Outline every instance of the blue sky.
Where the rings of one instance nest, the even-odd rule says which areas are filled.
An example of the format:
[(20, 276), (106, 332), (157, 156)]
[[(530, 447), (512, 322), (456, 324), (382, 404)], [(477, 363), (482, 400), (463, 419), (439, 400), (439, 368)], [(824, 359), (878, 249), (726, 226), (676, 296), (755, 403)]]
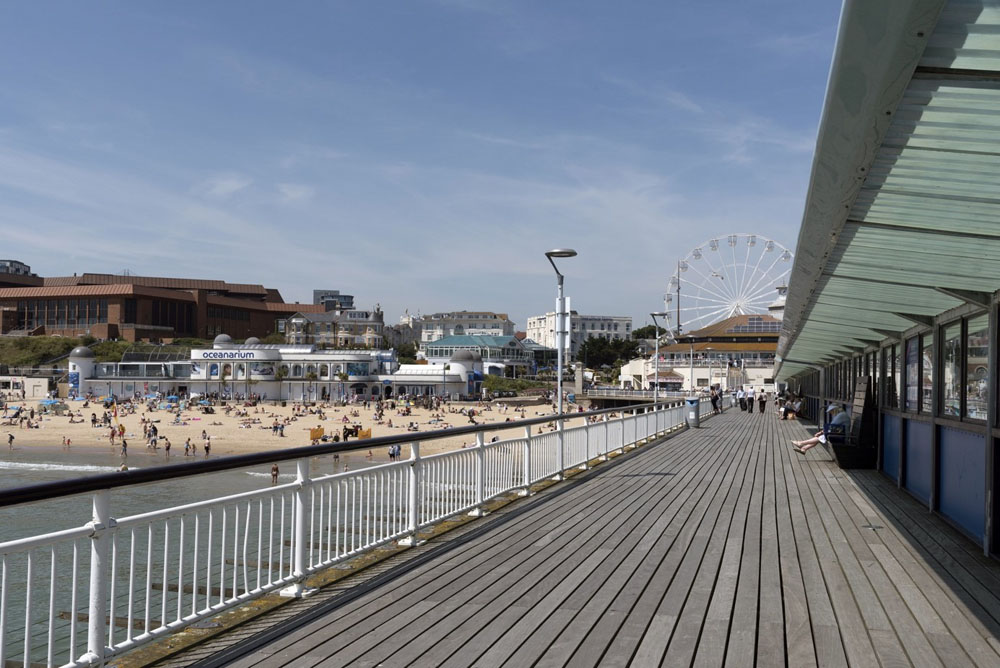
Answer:
[(659, 307), (675, 262), (707, 239), (732, 232), (753, 232), (795, 249), (840, 8), (837, 2), (811, 0), (688, 2), (500, 2), (443, 0), (396, 2), (330, 2), (8, 3), (0, 27), (0, 210), (4, 256), (25, 261), (43, 276), (88, 271), (213, 278), (278, 287), (287, 301), (309, 301), (314, 288), (335, 288), (356, 296), (359, 308), (381, 303), (389, 323), (403, 312), (473, 309), (507, 311), (523, 329), (526, 316), (552, 310), (556, 284), (544, 250), (572, 246), (580, 256), (560, 263), (574, 308), (582, 312), (633, 316), (638, 327)]

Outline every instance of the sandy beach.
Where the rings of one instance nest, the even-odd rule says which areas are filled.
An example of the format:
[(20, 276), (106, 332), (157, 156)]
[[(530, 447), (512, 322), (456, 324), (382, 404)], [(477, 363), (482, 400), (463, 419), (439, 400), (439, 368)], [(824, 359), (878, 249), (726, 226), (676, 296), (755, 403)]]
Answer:
[[(344, 426), (371, 429), (371, 437), (396, 436), (405, 437), (412, 422), (420, 432), (425, 432), (471, 425), (467, 411), (473, 409), (478, 424), (494, 424), (555, 414), (549, 404), (518, 407), (501, 403), (454, 403), (435, 411), (397, 403), (395, 410), (385, 406), (382, 421), (375, 420), (375, 404), (339, 406), (324, 404), (306, 406), (290, 403), (285, 408), (272, 402), (264, 402), (255, 407), (229, 402), (228, 407), (214, 406), (214, 414), (203, 413), (200, 407), (190, 407), (178, 413), (141, 405), (131, 414), (119, 406), (118, 422), (124, 426), (129, 453), (153, 454), (144, 435), (144, 420), (156, 426), (159, 435), (157, 453), (166, 459), (166, 440), (171, 442), (170, 459), (184, 458), (184, 443), (189, 439), (194, 448), (193, 456), (204, 457), (205, 434), (211, 439), (211, 456), (224, 456), (310, 445), (310, 429), (322, 428), (327, 435), (342, 434)], [(14, 448), (60, 448), (68, 438), (70, 450), (91, 449), (110, 450), (109, 428), (100, 424), (105, 409), (102, 403), (91, 403), (86, 409), (80, 401), (68, 402), (73, 416), (42, 413), (36, 402), (9, 402), (7, 412), (22, 404), (27, 411), (34, 407), (38, 428), (23, 428), (4, 420), (0, 430), (6, 443), (7, 434), (14, 434)], [(424, 455), (457, 449), (474, 443), (474, 437), (466, 435), (438, 439), (422, 443), (421, 451)], [(523, 426), (495, 432), (500, 439), (523, 436)], [(387, 447), (372, 450), (371, 462), (389, 462)], [(285, 424), (283, 437), (273, 433), (272, 426), (276, 420)], [(536, 425), (534, 431), (549, 431), (551, 425)], [(91, 414), (98, 416), (98, 427), (91, 427)], [(583, 419), (567, 421), (567, 426), (573, 426)], [(120, 441), (116, 438), (114, 451), (120, 450)], [(404, 444), (402, 456), (410, 455)], [(355, 443), (358, 439), (351, 437), (348, 442)]]

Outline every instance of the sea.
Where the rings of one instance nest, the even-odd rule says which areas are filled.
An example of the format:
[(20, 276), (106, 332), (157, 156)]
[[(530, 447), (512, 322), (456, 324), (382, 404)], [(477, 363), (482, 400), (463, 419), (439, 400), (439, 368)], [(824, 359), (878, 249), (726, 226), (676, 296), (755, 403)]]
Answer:
[[(32, 612), (32, 666), (45, 656), (48, 620), (48, 580), (58, 584), (52, 603), (59, 612), (55, 630), (55, 649), (61, 660), (81, 652), (86, 638), (85, 626), (76, 639), (77, 649), (70, 650), (68, 621), (70, 617), (72, 584), (68, 547), (62, 546), (53, 568), (47, 548), (35, 549), (36, 567), (35, 576), (28, 576), (24, 555), (15, 553), (2, 560), (7, 581), (5, 589), (6, 617), (10, 625), (5, 638), (1, 638), (8, 659), (21, 662), (28, 580), (36, 585), (36, 600)], [(114, 489), (111, 493), (111, 515), (118, 518), (269, 487), (271, 483), (271, 468), (269, 464), (257, 467), (169, 480), (165, 482)], [(9, 489), (38, 483), (71, 479), (119, 471), (121, 460), (117, 450), (33, 446), (12, 450), (0, 449), (0, 489)], [(92, 495), (84, 494), (0, 509), (0, 543), (81, 526), (91, 520)], [(314, 458), (310, 468), (314, 477), (340, 472), (346, 464), (354, 471), (378, 463), (366, 461), (365, 451), (341, 454), (337, 461), (330, 455)], [(129, 452), (127, 463), (130, 470), (174, 465), (204, 458), (200, 454), (195, 458), (172, 454), (168, 459), (163, 450), (153, 451), (137, 448)], [(78, 615), (86, 610), (85, 584), (89, 550), (82, 540), (81, 567), (85, 570), (79, 586)], [(156, 595), (156, 610), (177, 609), (177, 595), (162, 588)], [(295, 461), (280, 462), (279, 483), (295, 480)], [(119, 566), (116, 600), (126, 591), (128, 570), (122, 562)], [(144, 581), (141, 568), (145, 561), (141, 540), (138, 549), (139, 583)], [(160, 573), (160, 553), (156, 551), (153, 561), (155, 573)], [(203, 564), (207, 561), (205, 551), (208, 541), (203, 541), (199, 553)], [(127, 546), (127, 538), (122, 538), (122, 550)]]
[[(270, 464), (252, 468), (174, 479), (161, 483), (114, 489), (111, 494), (112, 515), (118, 518), (268, 487), (271, 483)], [(0, 449), (0, 490), (53, 481), (73, 479), (118, 471), (122, 461), (117, 449), (87, 448), (64, 449), (60, 446), (30, 446), (9, 451), (5, 448)], [(0, 542), (80, 526), (91, 520), (91, 495), (80, 495), (20, 506), (0, 508)], [(163, 450), (153, 451), (135, 448), (130, 450), (126, 463), (130, 470), (172, 465), (204, 459), (200, 454), (196, 457), (173, 454), (167, 458)], [(339, 472), (347, 464), (353, 471), (372, 465), (362, 452), (342, 454), (337, 462), (332, 455), (314, 458), (311, 469), (313, 477)], [(295, 479), (295, 462), (280, 462), (279, 482), (285, 483)]]

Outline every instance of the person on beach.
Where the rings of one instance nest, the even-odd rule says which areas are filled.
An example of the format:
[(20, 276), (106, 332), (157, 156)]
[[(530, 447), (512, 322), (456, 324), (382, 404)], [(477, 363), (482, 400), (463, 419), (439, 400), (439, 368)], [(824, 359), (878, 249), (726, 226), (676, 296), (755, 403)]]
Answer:
[(9, 450), (13, 451), (13, 443), (15, 439), (14, 435), (10, 432), (8, 432), (8, 442)]
[(210, 455), (211, 443), (210, 436), (206, 435), (204, 446), (205, 457), (208, 457)]
[(184, 445), (184, 456), (188, 456), (192, 446), (191, 445), (191, 439), (187, 438)]
[(279, 468), (277, 463), (273, 463), (271, 470), (271, 482), (272, 486), (276, 486), (278, 482)]
[(168, 457), (170, 456), (170, 452), (171, 444), (169, 439), (165, 437), (162, 438), (164, 438), (164, 442), (165, 456)]
[(123, 436), (121, 439), (121, 446), (120, 455), (123, 457), (127, 457), (127, 441)]

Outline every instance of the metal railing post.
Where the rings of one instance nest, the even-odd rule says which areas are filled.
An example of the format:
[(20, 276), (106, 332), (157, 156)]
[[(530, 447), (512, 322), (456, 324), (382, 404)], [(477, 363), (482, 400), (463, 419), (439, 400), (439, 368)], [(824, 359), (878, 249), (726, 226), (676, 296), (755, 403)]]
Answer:
[(625, 454), (626, 438), (626, 411), (622, 410), (620, 419), (621, 423), (621, 439), (620, 448), (621, 454)]
[[(92, 530), (91, 541), (90, 586), (88, 612), (88, 641), (86, 654), (78, 659), (82, 663), (103, 664), (108, 649), (106, 645), (108, 608), (107, 609), (108, 579), (107, 575), (110, 564), (110, 531), (114, 524), (110, 514), (110, 490), (102, 490), (94, 493), (92, 520), (89, 525)], [(29, 663), (26, 656), (25, 665)], [(32, 583), (26, 583), (29, 588)]]
[(401, 545), (415, 546), (423, 542), (418, 540), (419, 518), (419, 490), (421, 474), (421, 462), (419, 442), (412, 442), (410, 446), (411, 450), (409, 482), (408, 536), (397, 542)]
[(556, 481), (560, 481), (564, 479), (564, 421), (561, 414), (557, 421), (557, 442), (556, 465), (557, 472), (552, 479)]
[(476, 433), (476, 444), (475, 448), (477, 461), (475, 488), (475, 499), (476, 507), (468, 513), (469, 516), (480, 517), (486, 514), (483, 507), (485, 496), (485, 444), (484, 433), (481, 431)]
[(591, 425), (588, 418), (584, 418), (584, 428), (585, 452), (585, 456), (581, 469), (586, 470), (590, 469), (589, 462), (591, 458), (590, 453), (590, 440)]
[(525, 441), (523, 453), (523, 465), (524, 487), (519, 493), (520, 496), (526, 496), (530, 495), (531, 481), (531, 425), (525, 426)]
[(309, 503), (309, 495), (312, 482), (310, 474), (310, 462), (308, 458), (296, 459), (296, 477), (297, 487), (294, 500), (294, 519), (292, 543), (293, 547), (293, 577), (297, 580), (292, 584), (281, 591), (280, 595), (286, 597), (305, 597), (316, 590), (305, 587), (303, 580), (308, 569), (307, 558), (308, 533), (306, 516)]
[(604, 437), (603, 441), (604, 445), (604, 452), (600, 454), (600, 461), (607, 461), (610, 448), (609, 438), (610, 434), (610, 425), (609, 427), (610, 420), (609, 416), (606, 412), (603, 416), (604, 432)]

